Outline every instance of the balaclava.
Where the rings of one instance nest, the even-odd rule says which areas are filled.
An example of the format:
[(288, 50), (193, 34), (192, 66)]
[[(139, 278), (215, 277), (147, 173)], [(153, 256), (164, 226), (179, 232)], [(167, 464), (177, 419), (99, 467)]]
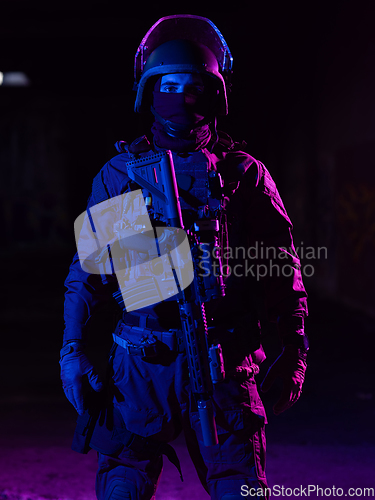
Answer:
[(181, 152), (190, 151), (196, 151), (204, 147), (209, 142), (211, 135), (209, 124), (209, 100), (207, 97), (207, 88), (201, 95), (190, 94), (185, 92), (181, 93), (174, 93), (160, 92), (161, 76), (155, 84), (153, 94), (153, 105), (151, 109), (156, 119), (151, 129), (154, 135), (154, 143), (160, 148)]

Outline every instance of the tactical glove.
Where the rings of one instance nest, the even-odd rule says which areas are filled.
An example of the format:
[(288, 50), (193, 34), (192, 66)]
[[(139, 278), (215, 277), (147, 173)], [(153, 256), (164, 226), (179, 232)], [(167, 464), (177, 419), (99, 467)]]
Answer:
[(86, 375), (92, 388), (97, 392), (102, 391), (103, 385), (90, 362), (82, 350), (82, 343), (78, 342), (70, 342), (63, 347), (60, 352), (61, 357), (60, 361), (61, 371), (61, 377), (64, 392), (67, 398), (81, 416), (84, 412), (84, 393), (82, 385), (83, 379)]
[(276, 403), (273, 408), (275, 415), (277, 415), (289, 408), (299, 399), (302, 391), (302, 385), (304, 381), (306, 368), (306, 353), (301, 352), (299, 348), (293, 345), (286, 345), (281, 354), (270, 367), (261, 385), (262, 392), (267, 392), (274, 383), (278, 376), (283, 380), (283, 387), (280, 399)]

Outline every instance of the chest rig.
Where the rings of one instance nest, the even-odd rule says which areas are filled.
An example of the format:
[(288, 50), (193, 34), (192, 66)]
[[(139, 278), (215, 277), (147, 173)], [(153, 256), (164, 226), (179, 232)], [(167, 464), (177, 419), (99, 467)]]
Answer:
[[(202, 295), (204, 287), (209, 295), (206, 299), (214, 298), (215, 295), (222, 295), (223, 289), (222, 276), (221, 255), (227, 233), (225, 213), (223, 206), (223, 181), (210, 157), (210, 153), (200, 151), (188, 154), (171, 153), (171, 159), (177, 183), (179, 206), (182, 213), (183, 227), (187, 233), (192, 252), (193, 259), (200, 259), (200, 272), (194, 274)], [(152, 259), (161, 249), (161, 242), (167, 249), (173, 239), (182, 238), (172, 231), (173, 226), (179, 227), (177, 214), (171, 215), (168, 211), (168, 203), (174, 196), (172, 192), (164, 193), (160, 196), (154, 196), (152, 183), (159, 178), (158, 183), (166, 185), (164, 174), (168, 167), (167, 162), (160, 161), (160, 155), (149, 152), (141, 156), (137, 154), (132, 161), (128, 162), (128, 174), (132, 179), (125, 187), (125, 191), (134, 191), (138, 186), (142, 187), (143, 199), (137, 198), (132, 200), (131, 215), (133, 228), (152, 239), (155, 235), (158, 241), (153, 254), (149, 251), (147, 256), (124, 246), (124, 258), (125, 262), (120, 289), (113, 295), (124, 311), (128, 310), (123, 297), (146, 297), (129, 310), (136, 310), (149, 306), (152, 302), (152, 293), (157, 294), (162, 282), (165, 290), (168, 279), (167, 275), (155, 286), (153, 277), (159, 272), (163, 272), (160, 260)], [(128, 200), (123, 205), (122, 220), (118, 221), (115, 229), (122, 238), (125, 233), (118, 228), (129, 227)], [(144, 222), (146, 219), (150, 220), (155, 232)], [(131, 267), (130, 262), (140, 262), (144, 264)], [(207, 271), (213, 267), (215, 271), (215, 277)], [(173, 288), (173, 276), (170, 276), (171, 291)], [(169, 300), (164, 295), (160, 300)], [(176, 295), (176, 289), (170, 296)], [(156, 294), (154, 303), (158, 302)], [(211, 278), (212, 284), (207, 283)], [(160, 268), (155, 270), (155, 265)]]

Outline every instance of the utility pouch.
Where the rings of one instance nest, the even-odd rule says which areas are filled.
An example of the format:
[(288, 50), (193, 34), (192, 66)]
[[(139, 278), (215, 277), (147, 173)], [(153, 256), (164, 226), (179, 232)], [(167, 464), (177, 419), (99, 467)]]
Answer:
[(83, 454), (87, 454), (92, 449), (106, 455), (113, 455), (118, 452), (125, 446), (136, 453), (157, 456), (164, 454), (177, 469), (180, 475), (181, 480), (183, 480), (180, 463), (177, 455), (173, 447), (167, 443), (163, 442), (153, 441), (152, 438), (146, 438), (133, 433), (126, 428), (125, 424), (120, 412), (111, 404), (104, 404), (108, 400), (106, 395), (101, 393), (90, 394), (92, 400), (88, 410), (82, 415), (77, 418), (77, 423), (72, 445), (73, 450)]
[(75, 451), (80, 453), (87, 454), (92, 449), (107, 455), (115, 453), (121, 449), (123, 444), (115, 438), (116, 432), (114, 430), (122, 424), (116, 421), (120, 419), (115, 416), (112, 405), (107, 405), (107, 394), (103, 391), (99, 393), (92, 391), (87, 398), (87, 408), (83, 415), (78, 416), (76, 427), (71, 448)]

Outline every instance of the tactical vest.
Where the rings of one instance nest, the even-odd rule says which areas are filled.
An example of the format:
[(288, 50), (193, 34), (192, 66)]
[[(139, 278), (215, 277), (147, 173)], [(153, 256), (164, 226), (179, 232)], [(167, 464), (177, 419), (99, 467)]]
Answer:
[[(184, 154), (173, 153), (173, 161), (178, 186), (180, 203), (185, 229), (189, 229), (196, 220), (208, 217), (220, 219), (223, 236), (226, 232), (226, 223), (222, 216), (223, 184), (222, 179), (216, 168), (215, 161), (217, 157), (205, 150)], [(125, 310), (123, 292), (129, 297), (135, 296), (138, 292), (140, 282), (147, 294), (153, 292), (147, 290), (147, 280), (154, 272), (150, 265), (134, 265), (141, 262), (140, 254), (133, 250), (124, 247), (124, 261), (133, 265), (124, 266), (124, 271), (117, 274), (120, 289), (113, 295), (121, 307)], [(99, 203), (109, 198), (109, 194), (102, 177), (102, 172), (98, 173), (93, 182), (92, 190), (94, 201)], [(126, 152), (131, 154), (129, 161), (136, 159), (141, 155), (142, 157), (154, 154), (154, 151), (143, 151), (135, 155), (130, 153), (131, 148), (123, 143), (116, 143), (116, 147), (119, 152)], [(132, 217), (142, 217), (142, 207), (132, 205)], [(124, 186), (125, 192), (135, 189), (134, 182)], [(155, 225), (167, 222), (159, 219)], [(143, 188), (143, 196), (147, 198), (147, 193)], [(152, 219), (152, 212), (149, 217)]]
[[(246, 171), (253, 165), (255, 170), (248, 172), (251, 185), (255, 188), (261, 177), (269, 182), (261, 190), (272, 192), (282, 215), (287, 219), (286, 213), (274, 184), (265, 167), (231, 141), (218, 145), (221, 150), (213, 152), (204, 149), (200, 151), (188, 153), (172, 153), (185, 229), (198, 218), (204, 216), (203, 210), (217, 210), (220, 205), (220, 197), (224, 202), (224, 207), (233, 206), (229, 211), (230, 223), (230, 242), (223, 242), (224, 246), (239, 244), (243, 246), (246, 237), (240, 216), (247, 210), (242, 201), (232, 203)], [(231, 283), (229, 278), (228, 285), (235, 292), (226, 296), (224, 306), (217, 305), (213, 316), (217, 315), (219, 324), (230, 330), (234, 327), (245, 342), (244, 349), (254, 352), (259, 348), (259, 326), (255, 303), (247, 294), (247, 289), (244, 294), (236, 279)], [(137, 320), (134, 324), (146, 327), (144, 315), (151, 323), (155, 317), (166, 330), (176, 328), (180, 320), (175, 296), (153, 307), (141, 309), (136, 315), (143, 316), (143, 320)], [(116, 149), (120, 154), (127, 153), (130, 160), (156, 153), (151, 150), (149, 143), (140, 138), (137, 144), (137, 151), (134, 153), (134, 142), (129, 146), (123, 142), (116, 143)], [(98, 203), (109, 198), (108, 190), (104, 183), (101, 170), (93, 181), (93, 199)], [(119, 290), (113, 294), (119, 305), (123, 307), (121, 291)], [(124, 286), (132, 294), (131, 285), (127, 283), (119, 283), (119, 287)], [(124, 184), (124, 191), (138, 187)], [(220, 173), (221, 178), (213, 173)], [(258, 361), (263, 361), (263, 354)], [(126, 315), (127, 321), (131, 313)], [(144, 149), (138, 145), (144, 145)]]

